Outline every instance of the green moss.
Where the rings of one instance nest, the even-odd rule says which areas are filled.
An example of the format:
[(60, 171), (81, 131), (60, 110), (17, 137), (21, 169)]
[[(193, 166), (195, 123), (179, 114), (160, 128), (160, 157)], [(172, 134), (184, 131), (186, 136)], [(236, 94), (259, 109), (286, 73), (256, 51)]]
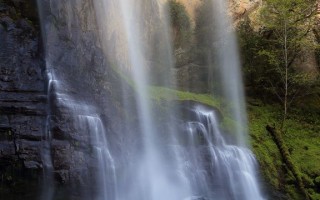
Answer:
[(151, 98), (158, 101), (165, 100), (182, 100), (180, 101), (190, 100), (202, 103), (203, 104), (221, 109), (221, 101), (218, 99), (209, 94), (199, 94), (188, 92), (171, 89), (162, 87), (150, 87), (150, 90)]
[(210, 94), (200, 94), (183, 91), (176, 90), (162, 87), (150, 87), (150, 93), (151, 99), (157, 101), (159, 104), (163, 101), (194, 101), (218, 109), (219, 111), (223, 116), (222, 123), (221, 121), (220, 128), (226, 132), (231, 134), (236, 132), (235, 130), (242, 127), (239, 123), (230, 117), (230, 108), (227, 104), (223, 104), (221, 99), (217, 98)]
[[(249, 105), (249, 124), (251, 143), (255, 154), (261, 167), (262, 173), (266, 180), (274, 189), (282, 191), (288, 195), (290, 199), (303, 199), (300, 195), (295, 185), (295, 181), (293, 176), (284, 165), (278, 149), (272, 138), (265, 129), (266, 124), (275, 125), (281, 118), (281, 107), (277, 105), (265, 105), (258, 103), (254, 103), (253, 105)], [(284, 142), (288, 149), (287, 155), (288, 153), (291, 158), (294, 166), (300, 172), (299, 176), (300, 176), (310, 196), (314, 199), (318, 199), (319, 192), (316, 188), (316, 184), (313, 178), (320, 175), (320, 158), (319, 154), (320, 150), (320, 123), (318, 123), (318, 117), (310, 112), (301, 111), (297, 110), (289, 114), (289, 117), (285, 124), (285, 131), (282, 136)]]
[(312, 190), (310, 191), (309, 191), (311, 198), (315, 200), (319, 200), (320, 198), (320, 194), (315, 192)]

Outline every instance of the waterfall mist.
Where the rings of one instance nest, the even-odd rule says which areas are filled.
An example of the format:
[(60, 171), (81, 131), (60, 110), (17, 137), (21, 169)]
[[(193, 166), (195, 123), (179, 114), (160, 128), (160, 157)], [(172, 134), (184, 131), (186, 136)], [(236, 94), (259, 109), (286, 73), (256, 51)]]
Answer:
[(238, 143), (241, 145), (245, 145), (247, 138), (247, 122), (245, 105), (244, 96), (244, 89), (240, 65), (240, 60), (238, 51), (238, 47), (235, 35), (233, 31), (233, 26), (227, 14), (227, 2), (223, 0), (213, 0), (212, 3), (213, 17), (216, 22), (216, 29), (212, 33), (214, 41), (218, 41), (213, 44), (213, 48), (216, 49), (216, 56), (211, 60), (215, 60), (218, 67), (218, 73), (220, 78), (222, 89), (222, 94), (224, 99), (229, 103), (231, 115), (233, 119), (237, 122), (235, 130)]

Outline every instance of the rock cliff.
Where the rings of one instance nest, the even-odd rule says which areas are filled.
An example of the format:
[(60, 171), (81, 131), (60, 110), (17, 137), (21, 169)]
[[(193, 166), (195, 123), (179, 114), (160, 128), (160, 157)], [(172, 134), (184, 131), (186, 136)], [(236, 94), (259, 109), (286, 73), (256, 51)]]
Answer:
[[(42, 168), (41, 155), (42, 137), (45, 132), (46, 112), (46, 79), (44, 75), (44, 64), (41, 57), (40, 38), (39, 28), (36, 11), (34, 9), (36, 5), (34, 1), (4, 1), (0, 1), (0, 101), (0, 191), (8, 192), (19, 184), (22, 177), (26, 176), (38, 179), (33, 175), (38, 175)], [(12, 188), (2, 188), (1, 185), (12, 186)]]

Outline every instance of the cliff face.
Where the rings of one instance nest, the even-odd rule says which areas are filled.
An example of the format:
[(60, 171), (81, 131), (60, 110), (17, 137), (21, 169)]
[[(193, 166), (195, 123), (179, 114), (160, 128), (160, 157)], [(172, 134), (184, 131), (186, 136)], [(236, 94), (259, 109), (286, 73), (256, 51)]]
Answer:
[[(23, 1), (19, 3), (14, 3), (10, 1), (7, 3), (0, 1), (0, 99), (0, 177), (0, 192), (1, 190), (1, 185), (12, 186), (18, 182), (17, 174), (24, 176), (28, 176), (38, 172), (42, 168), (41, 157), (41, 139), (45, 132), (46, 110), (46, 94), (45, 87), (46, 83), (43, 71), (44, 67), (40, 53), (40, 43), (39, 30), (37, 30), (36, 19), (33, 11), (31, 16), (27, 14), (27, 6), (35, 2), (31, 1), (27, 3)], [(27, 20), (26, 17), (33, 20), (34, 21)]]
[[(260, 4), (261, 0), (228, 0), (228, 2), (229, 14), (236, 20), (248, 14), (254, 10)], [(197, 10), (199, 7), (204, 1), (205, 0), (177, 0), (175, 1), (179, 2), (184, 5), (191, 19), (192, 23), (196, 22), (195, 21), (196, 15)], [(160, 1), (164, 3), (168, 1), (169, 0), (162, 0)]]
[[(72, 20), (65, 17), (70, 2), (57, 2), (51, 5), (49, 1), (41, 1), (45, 4), (44, 9), (51, 9), (51, 15), (55, 15), (57, 24), (49, 23), (50, 27), (46, 41), (50, 51), (50, 56), (45, 64), (40, 34), (40, 30), (36, 1), (0, 1), (0, 178), (0, 199), (21, 199), (25, 194), (32, 199), (37, 199), (41, 190), (40, 184), (46, 167), (42, 160), (50, 159), (53, 164), (54, 180), (50, 184), (75, 182), (80, 184), (87, 183), (92, 174), (85, 174), (90, 172), (94, 173), (96, 162), (92, 160), (92, 153), (88, 144), (91, 138), (88, 133), (92, 130), (84, 124), (80, 123), (78, 118), (63, 102), (69, 102), (73, 99), (61, 99), (56, 92), (63, 92), (71, 96), (79, 102), (90, 102), (93, 106), (104, 108), (99, 111), (92, 110), (95, 114), (100, 116), (104, 124), (112, 124), (107, 127), (109, 135), (112, 135), (114, 127), (120, 121), (115, 106), (110, 104), (118, 98), (118, 92), (113, 90), (111, 95), (110, 90), (120, 84), (111, 69), (106, 70), (107, 61), (105, 60), (101, 49), (97, 47), (95, 20), (92, 6), (85, 1), (77, 1), (79, 7), (74, 6), (73, 13), (80, 13), (77, 9), (81, 6), (86, 12), (81, 15), (79, 20)], [(57, 81), (65, 82), (68, 87), (64, 87), (62, 91), (56, 91), (56, 85), (49, 90), (46, 70), (56, 70), (59, 76)], [(51, 149), (49, 158), (45, 157), (46, 149)], [(73, 29), (67, 29), (72, 26), (66, 22), (73, 23)], [(49, 128), (52, 136), (48, 139)], [(76, 191), (82, 193), (78, 186)], [(79, 107), (85, 110), (85, 105)], [(35, 9), (31, 12), (29, 8)]]

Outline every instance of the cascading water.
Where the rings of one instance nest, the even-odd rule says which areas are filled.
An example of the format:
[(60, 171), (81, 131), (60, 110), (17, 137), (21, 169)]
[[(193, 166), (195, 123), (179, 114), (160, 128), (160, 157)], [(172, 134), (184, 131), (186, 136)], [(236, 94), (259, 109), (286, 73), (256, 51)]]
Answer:
[[(100, 172), (95, 174), (95, 177), (91, 177), (95, 182), (98, 195), (93, 195), (91, 196), (98, 200), (111, 199), (116, 199), (116, 178), (114, 161), (111, 155), (108, 147), (107, 136), (104, 126), (99, 116), (95, 114), (96, 112), (93, 107), (80, 101), (75, 99), (67, 93), (68, 89), (62, 82), (55, 79), (54, 72), (48, 70), (49, 84), (48, 83), (49, 105), (54, 104), (63, 109), (59, 112), (70, 112), (72, 116), (75, 130), (81, 131), (87, 134), (88, 142), (87, 146), (92, 149), (92, 153), (89, 154), (96, 163), (94, 170)], [(47, 120), (47, 131), (43, 141), (44, 147), (43, 145), (42, 159), (45, 164), (44, 169), (44, 175), (43, 190), (40, 199), (47, 200), (55, 199), (54, 173), (53, 161), (51, 148), (52, 143), (57, 142), (53, 137), (51, 133), (50, 121), (54, 115), (54, 114), (49, 113)], [(75, 137), (81, 137), (80, 134)]]
[(111, 155), (109, 150), (106, 136), (106, 132), (101, 120), (98, 116), (78, 115), (76, 122), (79, 129), (86, 130), (91, 137), (90, 143), (93, 149), (93, 154), (97, 162), (97, 166), (96, 170), (99, 172), (95, 178), (97, 181), (98, 189), (97, 191), (98, 195), (93, 197), (98, 200), (111, 199), (117, 199), (116, 192), (116, 178), (114, 161)]
[(216, 29), (212, 32), (214, 43), (212, 48), (215, 50), (216, 54), (213, 59), (214, 61), (215, 59), (218, 67), (219, 80), (220, 79), (222, 90), (222, 94), (225, 100), (229, 102), (231, 109), (230, 109), (232, 118), (238, 122), (234, 130), (236, 133), (237, 141), (239, 145), (245, 145), (247, 137), (247, 132), (246, 127), (247, 123), (245, 105), (244, 96), (243, 81), (241, 76), (240, 65), (240, 60), (239, 56), (237, 43), (235, 35), (232, 29), (232, 24), (228, 16), (227, 11), (227, 1), (221, 0), (213, 0), (211, 5), (213, 13), (212, 20), (216, 21)]
[[(149, 87), (153, 82), (152, 78), (156, 77), (161, 84), (167, 87), (173, 84), (172, 76), (173, 60), (171, 51), (167, 14), (164, 10), (165, 4), (159, 0), (96, 0), (92, 1), (80, 0), (45, 0), (39, 3), (46, 54), (47, 71), (50, 71), (49, 90), (53, 95), (49, 102), (54, 105), (48, 117), (48, 124), (61, 120), (74, 125), (66, 130), (68, 136), (61, 136), (61, 127), (49, 126), (57, 133), (45, 138), (43, 161), (47, 166), (46, 174), (47, 180), (43, 192), (42, 199), (50, 200), (55, 198), (58, 189), (50, 185), (54, 185), (53, 175), (59, 174), (63, 180), (66, 168), (54, 166), (62, 156), (71, 168), (68, 177), (77, 179), (74, 188), (81, 184), (88, 188), (76, 199), (119, 200), (185, 200), (190, 199), (227, 200), (231, 199), (256, 200), (264, 199), (260, 193), (256, 175), (256, 163), (252, 152), (246, 148), (243, 135), (245, 133), (244, 104), (235, 40), (231, 32), (225, 28), (231, 26), (225, 13), (215, 18), (224, 19), (218, 24), (219, 32), (214, 34), (218, 40), (224, 41), (215, 59), (222, 69), (221, 75), (225, 93), (224, 97), (233, 104), (231, 111), (233, 118), (240, 123), (241, 127), (237, 127), (237, 139), (230, 143), (219, 129), (219, 124), (214, 111), (200, 106), (185, 107), (181, 110), (191, 110), (192, 120), (181, 123), (177, 113), (181, 111), (169, 102), (164, 103), (160, 106), (150, 99)], [(109, 91), (108, 95), (117, 96), (116, 91), (120, 91), (120, 102), (113, 103), (119, 110), (130, 113), (121, 117), (121, 129), (112, 127), (112, 114), (107, 112), (107, 108), (102, 106), (111, 104), (112, 99), (104, 104), (109, 97), (102, 95), (103, 91)], [(111, 66), (118, 74), (119, 84), (112, 84), (102, 77), (109, 72)], [(221, 0), (212, 1), (215, 13), (226, 12)], [(166, 67), (164, 76), (152, 74), (152, 69), (156, 64)], [(64, 146), (66, 155), (61, 155), (55, 146)], [(91, 80), (82, 81), (81, 78), (76, 78), (77, 73)], [(63, 199), (68, 199), (66, 193)], [(161, 109), (162, 106), (170, 109)]]
[(188, 137), (186, 146), (180, 150), (187, 163), (185, 169), (193, 190), (195, 196), (201, 196), (207, 199), (263, 199), (260, 193), (256, 176), (256, 162), (253, 154), (249, 149), (230, 144), (226, 141), (219, 127), (218, 119), (214, 110), (210, 110), (202, 106), (198, 105), (191, 108), (191, 110), (194, 116), (192, 121), (187, 122), (185, 126)]
[(159, 133), (156, 129), (154, 116), (151, 114), (152, 110), (152, 105), (149, 101), (148, 86), (151, 82), (148, 80), (147, 65), (148, 55), (144, 46), (143, 38), (141, 38), (141, 34), (146, 30), (138, 19), (144, 20), (141, 17), (141, 8), (137, 7), (137, 5), (143, 6), (143, 2), (136, 2), (125, 0), (119, 0), (123, 18), (123, 22), (125, 30), (128, 48), (129, 62), (131, 76), (136, 88), (137, 108), (139, 116), (140, 126), (140, 130), (142, 134), (144, 149), (140, 162), (140, 166), (137, 168), (138, 174), (137, 180), (139, 180), (138, 186), (139, 187), (133, 190), (140, 190), (140, 194), (136, 196), (131, 195), (123, 199), (133, 198), (131, 199), (147, 199), (160, 200), (165, 199), (170, 200), (181, 199), (187, 194), (184, 194), (183, 185), (177, 176), (175, 181), (170, 181), (170, 173), (167, 168), (169, 167), (173, 169), (175, 168), (174, 164), (169, 160), (163, 160), (161, 155), (161, 149), (162, 147), (157, 144), (159, 139)]
[[(53, 165), (51, 157), (51, 142), (52, 138), (50, 126), (50, 114), (49, 112), (46, 121), (46, 125), (45, 132), (42, 138), (42, 143), (43, 145), (41, 154), (41, 158), (44, 164), (43, 168), (44, 170), (44, 177), (42, 189), (41, 199), (48, 199), (48, 200), (52, 199), (54, 188), (55, 187), (51, 185), (53, 182)], [(48, 105), (52, 104), (51, 103), (50, 95), (51, 91), (53, 88), (56, 81), (51, 73), (47, 73), (48, 77), (48, 89), (47, 87), (48, 95)], [(50, 108), (47, 109), (50, 110)]]

